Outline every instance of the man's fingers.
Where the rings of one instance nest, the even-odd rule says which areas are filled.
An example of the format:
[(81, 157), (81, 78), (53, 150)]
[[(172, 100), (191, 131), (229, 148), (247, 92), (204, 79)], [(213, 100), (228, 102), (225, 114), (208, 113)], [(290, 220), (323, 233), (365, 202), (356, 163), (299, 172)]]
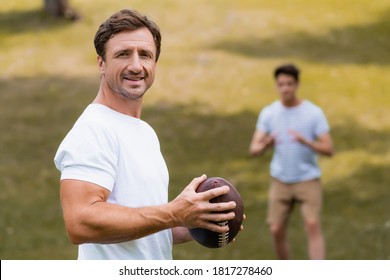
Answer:
[(212, 189), (208, 190), (202, 193), (204, 199), (206, 200), (210, 200), (213, 198), (226, 194), (230, 191), (230, 188), (227, 186), (222, 186)]
[(232, 210), (236, 208), (236, 203), (235, 201), (232, 201), (228, 202), (210, 203), (209, 202), (207, 208), (207, 212), (213, 213), (218, 212), (223, 212)]
[(211, 222), (203, 222), (205, 223), (201, 223), (200, 227), (203, 228), (219, 233), (224, 233), (229, 231), (229, 229), (228, 225), (221, 225)]
[(235, 215), (235, 213), (234, 212), (230, 212), (228, 213), (212, 213), (206, 214), (203, 216), (204, 220), (215, 222), (220, 222), (234, 219)]
[[(241, 224), (240, 229), (241, 232), (244, 228), (243, 224)], [(243, 222), (246, 218), (246, 216), (244, 213), (243, 216)]]
[(202, 182), (207, 179), (207, 176), (204, 174), (199, 177), (194, 178), (187, 187), (188, 188), (191, 190), (195, 191)]

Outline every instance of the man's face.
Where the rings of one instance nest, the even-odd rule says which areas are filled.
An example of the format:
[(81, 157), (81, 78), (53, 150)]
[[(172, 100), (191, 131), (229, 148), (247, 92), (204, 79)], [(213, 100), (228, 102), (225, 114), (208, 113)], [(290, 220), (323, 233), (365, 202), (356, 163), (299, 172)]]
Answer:
[(287, 103), (288, 103), (292, 101), (297, 97), (295, 95), (298, 87), (298, 83), (293, 76), (284, 74), (279, 74), (276, 79), (276, 86), (281, 98), (282, 102)]
[(133, 31), (124, 31), (113, 36), (106, 44), (106, 54), (105, 61), (100, 57), (98, 57), (99, 69), (109, 89), (110, 90), (128, 99), (140, 99), (152, 84), (155, 76), (156, 60), (156, 49), (152, 34), (147, 28), (143, 28)]

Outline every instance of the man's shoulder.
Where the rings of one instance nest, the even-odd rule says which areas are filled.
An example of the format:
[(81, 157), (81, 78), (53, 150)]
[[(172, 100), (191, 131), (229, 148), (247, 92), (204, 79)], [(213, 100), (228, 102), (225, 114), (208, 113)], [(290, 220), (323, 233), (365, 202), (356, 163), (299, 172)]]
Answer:
[(318, 109), (321, 110), (321, 107), (312, 101), (305, 99), (304, 101), (303, 99), (303, 104), (308, 108), (310, 108), (318, 110)]
[(275, 101), (269, 104), (264, 107), (263, 107), (261, 111), (271, 113), (269, 112), (273, 112), (279, 110), (281, 107), (281, 102), (278, 100)]
[(89, 104), (79, 118), (76, 123), (86, 124), (103, 128), (105, 127), (111, 130), (116, 128), (123, 129), (123, 126), (126, 126), (126, 129), (131, 129), (131, 127), (147, 127), (151, 129), (150, 125), (144, 121), (140, 119), (123, 114), (100, 104)]
[(88, 128), (93, 129), (109, 129), (110, 127), (110, 122), (112, 126), (112, 122), (110, 120), (103, 111), (99, 110), (100, 109), (96, 106), (92, 106), (90, 103), (85, 109), (79, 117), (75, 123), (73, 128), (80, 128), (84, 129), (88, 127)]
[(312, 114), (323, 114), (323, 111), (321, 107), (313, 102), (308, 100), (304, 100), (303, 103), (303, 109), (311, 113)]
[(125, 115), (102, 105), (96, 104), (90, 104), (79, 117), (72, 129), (79, 132), (82, 131), (86, 132), (88, 131), (92, 134), (103, 134), (110, 138), (124, 139), (134, 134), (146, 136), (151, 135), (155, 138), (157, 136), (155, 131), (146, 121)]
[(114, 143), (118, 140), (118, 126), (114, 118), (109, 113), (99, 106), (97, 106), (94, 104), (89, 104), (84, 110), (74, 124), (66, 136), (64, 140), (66, 142), (80, 142), (96, 141), (101, 142), (108, 141)]
[(282, 105), (280, 100), (276, 100), (272, 102), (265, 107), (269, 108), (280, 108), (281, 106)]

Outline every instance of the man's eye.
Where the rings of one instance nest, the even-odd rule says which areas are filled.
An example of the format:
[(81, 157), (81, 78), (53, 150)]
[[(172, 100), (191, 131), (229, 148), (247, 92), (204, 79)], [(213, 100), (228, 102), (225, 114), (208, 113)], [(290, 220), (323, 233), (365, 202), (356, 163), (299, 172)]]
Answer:
[(124, 52), (120, 53), (116, 56), (119, 57), (124, 57), (128, 56), (128, 53), (127, 52)]
[(148, 52), (144, 52), (140, 54), (141, 57), (148, 58), (152, 58), (152, 54)]

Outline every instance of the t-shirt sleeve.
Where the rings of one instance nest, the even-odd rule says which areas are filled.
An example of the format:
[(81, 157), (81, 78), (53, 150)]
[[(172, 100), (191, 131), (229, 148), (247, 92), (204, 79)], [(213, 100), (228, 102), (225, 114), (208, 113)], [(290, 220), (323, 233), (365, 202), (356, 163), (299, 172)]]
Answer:
[(261, 131), (266, 133), (270, 133), (271, 131), (270, 124), (270, 120), (268, 107), (267, 107), (263, 109), (259, 114), (256, 125), (256, 129), (257, 131)]
[(66, 179), (73, 179), (85, 181), (93, 183), (112, 191), (116, 175), (117, 155), (115, 139), (112, 133), (107, 129), (98, 124), (88, 123), (77, 123), (75, 125), (62, 142), (55, 156), (54, 161), (57, 168), (61, 173), (61, 180)]
[(321, 109), (319, 109), (316, 120), (315, 124), (314, 131), (316, 137), (320, 136), (321, 134), (328, 133), (330, 130), (330, 128), (327, 120), (325, 115)]

